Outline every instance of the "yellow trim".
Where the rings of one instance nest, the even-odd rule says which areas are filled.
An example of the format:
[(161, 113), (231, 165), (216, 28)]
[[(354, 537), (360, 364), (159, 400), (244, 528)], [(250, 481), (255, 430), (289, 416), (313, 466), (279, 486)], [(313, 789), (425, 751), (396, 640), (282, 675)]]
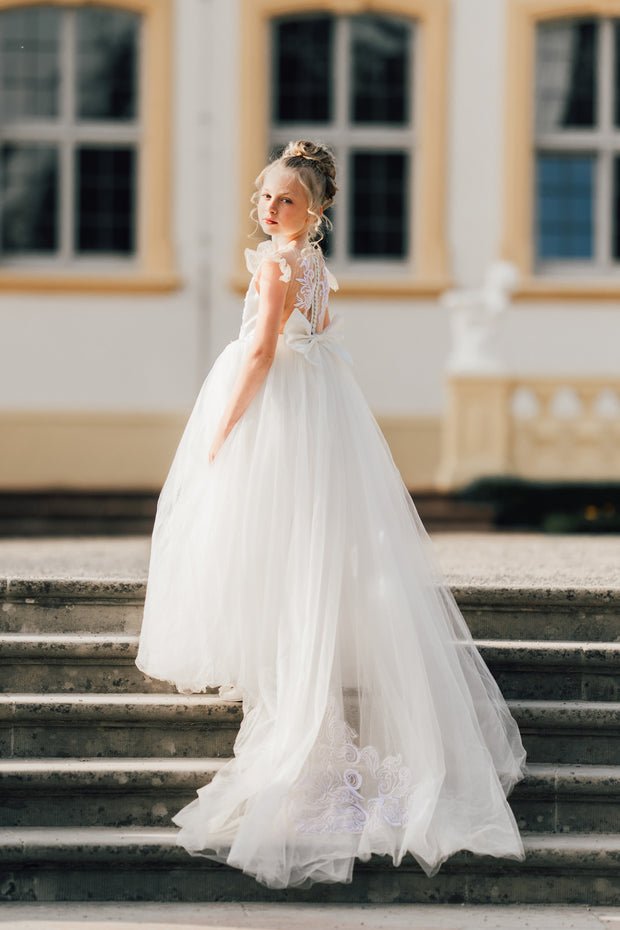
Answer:
[[(0, 411), (0, 430), (3, 453), (0, 459), (0, 491), (13, 491), (53, 489), (106, 490), (158, 490), (162, 486), (187, 420), (187, 413), (104, 413), (53, 411), (45, 413), (32, 411), (16, 412)], [(440, 451), (441, 423), (440, 418), (402, 417), (381, 417), (379, 423), (406, 484), (411, 489), (424, 490), (433, 489)]]
[(620, 297), (620, 282), (588, 280), (577, 279), (572, 283), (565, 279), (561, 282), (540, 278), (522, 279), (517, 292), (512, 296), (519, 301), (548, 300), (600, 302), (611, 301), (616, 303)]
[(516, 264), (524, 280), (514, 296), (516, 300), (542, 298), (552, 300), (580, 299), (611, 300), (620, 298), (620, 282), (573, 278), (566, 278), (559, 282), (535, 276), (533, 246), (534, 229), (533, 200), (534, 168), (533, 164), (535, 87), (535, 30), (538, 23), (547, 20), (583, 15), (620, 16), (620, 0), (510, 0), (507, 19), (507, 74), (505, 116), (504, 195), (502, 257)]
[(378, 417), (378, 423), (390, 448), (394, 460), (408, 489), (418, 491), (435, 491), (437, 486), (437, 476), (440, 464), (442, 435), (442, 418), (404, 417)]
[[(173, 29), (172, 0), (97, 0), (98, 5), (106, 5), (137, 12), (143, 16), (140, 83), (142, 132), (140, 154), (140, 172), (138, 186), (138, 268), (128, 275), (112, 272), (109, 276), (96, 272), (88, 274), (66, 269), (53, 272), (32, 270), (20, 271), (0, 268), (0, 290), (39, 290), (54, 291), (123, 292), (171, 290), (179, 286), (171, 238), (171, 151), (172, 33)], [(0, 8), (37, 5), (42, 0), (0, 0)], [(90, 0), (46, 0), (51, 5), (72, 7), (90, 5)]]
[(48, 412), (0, 412), (0, 432), (3, 438), (3, 453), (0, 459), (0, 490), (71, 489), (104, 490), (113, 489), (136, 490), (158, 490), (163, 483), (187, 419), (187, 414), (138, 413)]
[[(252, 229), (249, 219), (249, 207), (254, 179), (263, 167), (268, 144), (269, 110), (268, 69), (265, 64), (268, 56), (270, 19), (280, 15), (314, 11), (323, 11), (343, 15), (352, 15), (371, 11), (406, 16), (420, 22), (422, 35), (419, 104), (417, 162), (415, 189), (414, 239), (417, 245), (415, 275), (405, 283), (402, 279), (386, 277), (383, 283), (376, 279), (370, 283), (377, 293), (434, 294), (448, 287), (448, 263), (445, 227), (445, 179), (448, 54), (448, 0), (241, 0), (241, 88), (239, 113), (241, 146), (239, 190), (246, 193), (239, 205), (239, 228), (241, 232), (238, 254), (242, 255)], [(370, 293), (362, 278), (338, 276), (342, 294)], [(234, 282), (247, 281), (240, 259)]]
[(7, 271), (0, 273), (0, 291), (6, 292), (85, 293), (158, 293), (176, 291), (181, 285), (181, 278), (173, 273), (168, 274), (114, 275), (72, 275), (67, 273), (58, 275), (30, 273)]

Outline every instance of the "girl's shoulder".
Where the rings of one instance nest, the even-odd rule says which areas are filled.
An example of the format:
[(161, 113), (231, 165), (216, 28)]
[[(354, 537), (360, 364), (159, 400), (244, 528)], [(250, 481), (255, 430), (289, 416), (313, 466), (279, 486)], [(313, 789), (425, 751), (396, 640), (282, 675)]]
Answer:
[(245, 256), (247, 268), (253, 275), (257, 273), (264, 261), (268, 260), (278, 264), (280, 271), (280, 280), (288, 283), (292, 277), (297, 277), (298, 269), (303, 276), (304, 270), (314, 269), (318, 260), (319, 267), (325, 270), (330, 289), (338, 290), (338, 285), (335, 278), (326, 267), (322, 251), (319, 246), (311, 243), (300, 249), (294, 244), (290, 244), (282, 249), (276, 250), (271, 240), (266, 240), (258, 244), (257, 250), (245, 249)]
[(276, 250), (271, 240), (267, 240), (260, 243), (255, 251), (249, 248), (245, 249), (245, 256), (246, 266), (252, 275), (256, 274), (265, 260), (271, 261), (278, 265), (280, 269), (280, 280), (286, 282), (290, 281), (292, 272), (291, 264), (295, 262), (294, 250), (290, 248)]

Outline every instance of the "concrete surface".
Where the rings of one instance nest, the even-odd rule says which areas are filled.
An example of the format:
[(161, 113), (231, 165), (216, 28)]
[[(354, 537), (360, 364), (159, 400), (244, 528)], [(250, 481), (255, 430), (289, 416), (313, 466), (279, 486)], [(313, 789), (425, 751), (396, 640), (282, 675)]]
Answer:
[[(515, 588), (531, 587), (550, 588), (565, 587), (615, 590), (620, 588), (620, 535), (582, 536), (558, 536), (522, 533), (437, 533), (433, 537), (438, 557), (450, 584)], [(0, 578), (51, 578), (112, 579), (139, 583), (147, 580), (149, 537), (136, 536), (123, 538), (35, 539), (0, 539)]]
[(15, 930), (101, 930), (185, 930), (198, 927), (208, 930), (620, 930), (620, 908), (513, 906), (466, 907), (457, 905), (380, 905), (350, 906), (287, 904), (270, 905), (250, 904), (163, 905), (141, 903), (132, 905), (77, 904), (5, 905), (0, 910), (0, 924)]

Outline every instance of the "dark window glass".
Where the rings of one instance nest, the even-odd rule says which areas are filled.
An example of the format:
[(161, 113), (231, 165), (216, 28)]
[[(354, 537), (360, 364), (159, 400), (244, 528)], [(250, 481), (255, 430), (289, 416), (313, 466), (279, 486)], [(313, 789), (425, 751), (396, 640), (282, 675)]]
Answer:
[(48, 118), (57, 116), (59, 112), (60, 65), (59, 52), (61, 10), (48, 6), (3, 11), (0, 15), (0, 110), (4, 119), (33, 118)]
[(355, 256), (403, 258), (408, 250), (407, 216), (409, 199), (408, 194), (408, 157), (404, 152), (358, 152), (351, 154), (351, 199), (349, 237), (349, 250)]
[(410, 27), (403, 23), (377, 16), (361, 15), (351, 19), (352, 39), (352, 78), (351, 121), (358, 123), (379, 123), (400, 124), (408, 121)]
[(593, 215), (595, 158), (590, 155), (539, 154), (537, 161), (536, 181), (537, 193), (537, 254), (542, 260), (565, 259), (591, 259), (593, 255)]
[(105, 8), (86, 8), (76, 10), (77, 48), (77, 118), (93, 120), (104, 119), (122, 120), (135, 118), (137, 106), (137, 72), (139, 16), (133, 13)]
[(613, 194), (613, 242), (612, 246), (613, 250), (613, 259), (620, 260), (620, 156), (615, 156), (614, 161)]
[(333, 17), (297, 17), (293, 20), (279, 20), (274, 24), (275, 61), (273, 114), (275, 122), (326, 122), (332, 118), (332, 61)]
[(95, 147), (83, 146), (76, 150), (76, 251), (80, 253), (98, 254), (105, 253), (128, 254), (135, 249), (135, 219), (134, 196), (136, 169), (136, 156), (133, 147)]
[(620, 21), (616, 20), (614, 26), (614, 122), (616, 127), (620, 126)]
[(58, 192), (58, 151), (51, 145), (4, 143), (1, 148), (0, 166), (1, 188), (1, 240), (3, 253), (10, 255), (56, 252), (58, 245), (57, 218)]
[(561, 20), (557, 22), (542, 24), (537, 31), (537, 124), (540, 132), (563, 128), (593, 127), (597, 120), (597, 79), (598, 23), (594, 20)]
[[(329, 229), (324, 226), (322, 228), (322, 237), (319, 244), (325, 256), (328, 258), (333, 255), (333, 247), (332, 234)], [(336, 221), (335, 216), (335, 207), (333, 205), (325, 211), (326, 218), (334, 225)]]

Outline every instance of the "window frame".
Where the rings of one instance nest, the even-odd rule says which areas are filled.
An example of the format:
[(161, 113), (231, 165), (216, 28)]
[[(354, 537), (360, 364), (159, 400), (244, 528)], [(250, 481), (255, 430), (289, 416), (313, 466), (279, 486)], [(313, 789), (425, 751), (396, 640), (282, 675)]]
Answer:
[[(405, 269), (400, 259), (398, 271), (389, 261), (381, 271), (374, 260), (358, 260), (355, 269), (346, 268), (339, 272), (340, 296), (436, 296), (451, 286), (448, 271), (445, 208), (445, 179), (449, 20), (449, 0), (241, 0), (240, 20), (241, 86), (240, 128), (241, 140), (239, 165), (240, 183), (238, 264), (233, 283), (242, 292), (247, 286), (247, 275), (240, 259), (254, 229), (249, 218), (249, 200), (253, 190), (253, 180), (264, 166), (269, 150), (269, 134), (271, 119), (271, 90), (265, 61), (271, 61), (271, 23), (274, 18), (315, 13), (349, 16), (365, 13), (415, 19), (417, 50), (414, 75), (417, 146), (410, 196), (417, 206), (410, 216), (409, 237), (415, 251), (415, 264)], [(313, 137), (317, 128), (295, 123), (295, 135), (301, 138), (305, 127)]]
[[(538, 25), (545, 22), (581, 18), (620, 19), (620, 0), (510, 0), (506, 20), (505, 43), (507, 48), (504, 144), (504, 177), (502, 257), (516, 265), (521, 275), (521, 282), (512, 297), (517, 300), (616, 301), (620, 296), (620, 271), (597, 271), (595, 265), (589, 262), (587, 268), (579, 267), (580, 262), (551, 262), (538, 264), (535, 253), (535, 156), (539, 147), (535, 124), (536, 88), (536, 32)], [(579, 130), (570, 133), (573, 142), (579, 136), (584, 139)], [(603, 105), (605, 90), (601, 87), (599, 107)], [(601, 195), (596, 195), (597, 211), (603, 202)]]
[[(352, 39), (351, 21), (356, 14), (341, 14), (334, 16), (334, 115), (328, 123), (275, 123), (270, 119), (269, 138), (269, 150), (284, 144), (292, 138), (319, 138), (331, 147), (335, 155), (338, 168), (338, 193), (336, 203), (336, 220), (332, 234), (334, 243), (333, 253), (330, 257), (330, 267), (337, 276), (341, 275), (367, 273), (370, 267), (374, 274), (408, 277), (416, 270), (416, 244), (413, 220), (414, 210), (415, 174), (417, 161), (416, 146), (418, 142), (415, 121), (417, 115), (418, 47), (416, 20), (383, 12), (379, 15), (407, 23), (410, 27), (409, 47), (410, 77), (413, 93), (409, 94), (407, 120), (404, 124), (353, 123), (348, 116), (351, 86)], [(402, 152), (409, 158), (408, 175), (408, 199), (405, 211), (407, 219), (406, 228), (408, 242), (406, 254), (401, 258), (376, 258), (372, 256), (353, 256), (349, 250), (350, 216), (349, 192), (351, 185), (350, 160), (353, 153), (361, 150), (374, 153), (385, 152)], [(272, 96), (275, 67), (275, 50), (273, 46), (273, 27), (278, 20), (286, 20), (290, 16), (272, 17), (270, 33), (270, 101)], [(289, 18), (309, 15), (296, 10)]]
[[(593, 259), (543, 260), (535, 256), (536, 272), (544, 276), (559, 276), (574, 277), (590, 273), (609, 277), (620, 272), (620, 259), (614, 260), (612, 256), (612, 218), (609, 206), (612, 200), (613, 181), (612, 177), (614, 156), (620, 157), (620, 129), (613, 125), (613, 96), (611, 92), (614, 58), (614, 18), (595, 16), (598, 26), (599, 54), (597, 58), (596, 78), (599, 89), (596, 102), (595, 125), (591, 128), (549, 130), (545, 132), (535, 131), (534, 160), (539, 154), (592, 155), (594, 160), (593, 183)], [(582, 17), (562, 17), (562, 21), (571, 21)], [(536, 196), (534, 192), (534, 216), (537, 209)]]
[[(171, 236), (171, 167), (170, 132), (171, 128), (172, 0), (96, 0), (97, 5), (134, 12), (142, 17), (139, 42), (140, 54), (138, 81), (140, 91), (136, 119), (123, 129), (120, 123), (112, 138), (108, 127), (95, 121), (80, 125), (79, 138), (103, 146), (121, 144), (121, 134), (136, 145), (137, 173), (136, 181), (135, 254), (127, 259), (121, 256), (77, 257), (69, 264), (61, 258), (32, 256), (7, 259), (0, 264), (0, 291), (91, 292), (165, 292), (177, 289), (180, 283), (175, 266)], [(44, 120), (11, 124), (10, 141), (26, 141), (30, 139), (57, 141), (59, 120), (49, 121), (47, 131)], [(89, 0), (0, 0), (0, 11), (42, 5), (73, 9), (93, 5)], [(72, 201), (59, 208), (60, 216), (67, 209), (73, 210), (73, 186), (64, 185), (64, 198)], [(60, 144), (60, 161), (69, 158)], [(148, 145), (140, 145), (139, 139), (148, 139)], [(72, 153), (78, 146), (71, 145)]]

